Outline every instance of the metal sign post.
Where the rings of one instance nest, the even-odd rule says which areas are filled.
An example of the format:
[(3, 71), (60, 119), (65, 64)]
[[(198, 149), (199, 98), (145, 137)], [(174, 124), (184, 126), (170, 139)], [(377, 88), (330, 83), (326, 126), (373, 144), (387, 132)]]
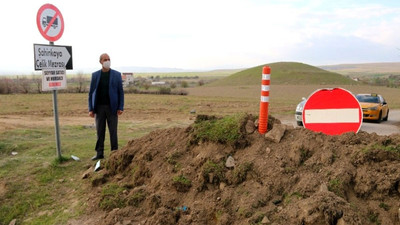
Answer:
[[(56, 89), (54, 90), (53, 91), (53, 96), (52, 98), (53, 102), (53, 106), (55, 125), (56, 142), (57, 156), (60, 160), (62, 158), (61, 149), (59, 126), (58, 110), (57, 97), (57, 89)], [(54, 42), (51, 42), (48, 44), (53, 45), (54, 45)]]
[(61, 150), (60, 136), (59, 127), (58, 110), (57, 99), (57, 90), (53, 90), (53, 108), (54, 112), (55, 128), (56, 139), (57, 157), (60, 159), (62, 157)]
[[(62, 36), (64, 29), (64, 21), (61, 13), (54, 5), (48, 4), (44, 4), (39, 10), (37, 14), (37, 24), (39, 31), (44, 38), (48, 40), (50, 46), (54, 47), (54, 41), (58, 40)], [(72, 69), (72, 55), (71, 57), (71, 61), (69, 64), (69, 53), (64, 53), (61, 51), (56, 51), (48, 53), (44, 52), (44, 56), (48, 56), (40, 60), (36, 58), (36, 47), (34, 47), (35, 57), (35, 66), (35, 70), (43, 69), (53, 67), (63, 67), (64, 71), (60, 71), (65, 75), (65, 68)], [(55, 132), (56, 140), (57, 156), (60, 160), (62, 158), (61, 151), (60, 135), (59, 126), (58, 110), (57, 97), (57, 91), (60, 87), (61, 82), (51, 82), (48, 84), (56, 84), (54, 88), (52, 85), (53, 97), (52, 95), (53, 104), (53, 108), (55, 124)], [(59, 57), (63, 58), (61, 54), (68, 55), (64, 61), (59, 61), (53, 60), (55, 53), (58, 59)], [(56, 79), (55, 80), (59, 79), (60, 75), (52, 78)], [(39, 69), (37, 60), (39, 61), (40, 68)], [(43, 80), (45, 76), (45, 72), (43, 72)]]

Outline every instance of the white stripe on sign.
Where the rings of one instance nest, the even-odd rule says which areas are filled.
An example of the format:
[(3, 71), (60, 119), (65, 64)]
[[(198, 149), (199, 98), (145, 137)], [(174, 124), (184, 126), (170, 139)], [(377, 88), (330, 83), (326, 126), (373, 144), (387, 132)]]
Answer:
[(269, 102), (269, 96), (261, 96), (261, 102)]
[(262, 85), (261, 88), (262, 91), (269, 91), (270, 89), (269, 85)]
[(306, 124), (311, 123), (356, 123), (360, 122), (359, 117), (359, 109), (354, 108), (351, 108), (347, 109), (312, 109), (304, 110), (305, 118), (305, 122)]
[(262, 80), (270, 80), (270, 74), (262, 74)]

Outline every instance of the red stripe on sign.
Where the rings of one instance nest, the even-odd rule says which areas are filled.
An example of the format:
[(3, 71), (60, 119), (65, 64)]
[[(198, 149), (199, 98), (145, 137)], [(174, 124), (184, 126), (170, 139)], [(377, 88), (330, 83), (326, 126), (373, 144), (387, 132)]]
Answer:
[(44, 32), (46, 35), (48, 31), (53, 24), (56, 19), (58, 16), (58, 12), (56, 11), (54, 16), (53, 16), (51, 20), (48, 24), (48, 25), (44, 31)]
[(360, 127), (360, 123), (337, 123), (333, 125), (332, 124), (322, 123), (316, 123), (312, 124), (308, 124), (306, 128), (314, 131), (317, 132), (322, 132), (329, 135), (339, 135), (346, 132), (350, 132), (357, 133)]
[(57, 87), (61, 86), (61, 82), (50, 82), (49, 85), (49, 87)]

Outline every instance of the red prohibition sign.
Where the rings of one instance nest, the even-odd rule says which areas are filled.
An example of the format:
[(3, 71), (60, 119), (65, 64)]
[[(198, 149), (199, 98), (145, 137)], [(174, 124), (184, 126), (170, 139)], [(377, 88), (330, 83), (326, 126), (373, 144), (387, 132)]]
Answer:
[(37, 14), (37, 25), (40, 32), (43, 37), (51, 42), (53, 42), (57, 40), (62, 36), (64, 29), (64, 21), (61, 12), (54, 5), (50, 4), (46, 4), (42, 6), (41, 6)]

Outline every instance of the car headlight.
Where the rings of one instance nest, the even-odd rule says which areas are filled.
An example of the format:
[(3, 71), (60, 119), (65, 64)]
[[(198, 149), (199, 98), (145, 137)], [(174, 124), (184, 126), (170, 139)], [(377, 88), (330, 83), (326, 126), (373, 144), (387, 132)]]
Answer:
[(296, 111), (302, 111), (303, 107), (303, 105), (299, 104), (298, 104), (296, 108)]
[(371, 107), (367, 109), (369, 110), (377, 110), (379, 108), (376, 106), (375, 107)]

